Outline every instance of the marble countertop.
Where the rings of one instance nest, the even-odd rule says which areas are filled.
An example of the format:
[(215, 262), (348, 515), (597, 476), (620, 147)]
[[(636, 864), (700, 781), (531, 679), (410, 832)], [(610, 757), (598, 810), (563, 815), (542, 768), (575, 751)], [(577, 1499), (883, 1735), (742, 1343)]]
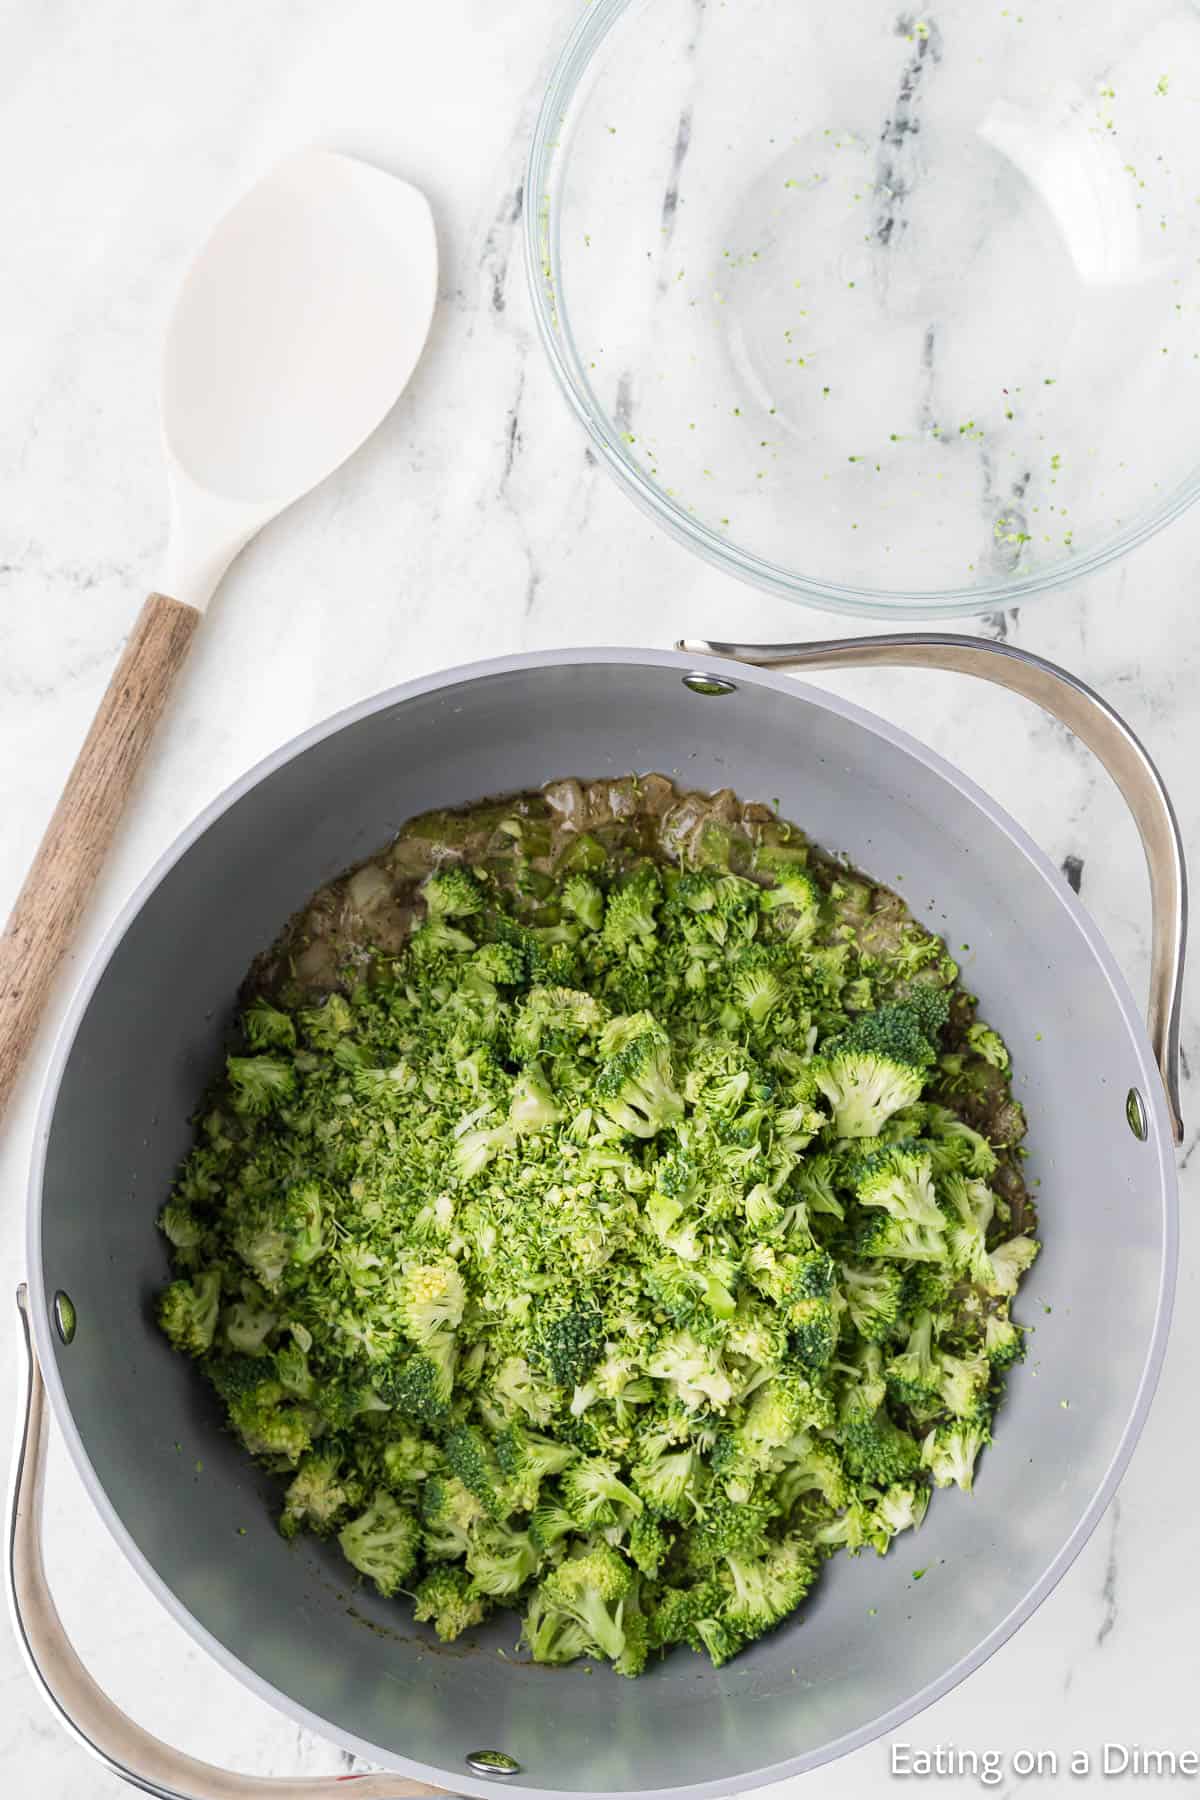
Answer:
[[(190, 252), (236, 195), (287, 149), (314, 142), (371, 155), (421, 184), (435, 207), (442, 253), (441, 295), (431, 344), (411, 389), (375, 439), (337, 476), (264, 533), (229, 574), (193, 654), (58, 993), (57, 1012), (117, 908), (172, 836), (235, 775), (299, 729), (381, 686), (472, 657), (571, 643), (669, 643), (679, 634), (773, 638), (841, 634), (847, 623), (733, 586), (653, 529), (588, 456), (536, 343), (519, 254), (517, 211), (529, 127), (566, 19), (560, 0), (523, 0), (519, 8), (461, 0), (422, 10), (376, 1), (277, 0), (165, 7), (141, 0), (8, 9), (0, 152), (11, 173), (0, 196), (6, 275), (0, 290), (0, 482), (0, 914), (13, 898), (143, 593), (155, 586), (165, 531), (156, 413), (156, 345)], [(910, 1744), (1095, 1750), (1105, 1739), (1180, 1750), (1200, 1747), (1195, 1724), (1195, 1500), (1194, 1368), (1200, 1363), (1200, 1299), (1194, 1209), (1200, 1202), (1200, 1082), (1185, 1083), (1183, 1260), (1173, 1336), (1152, 1417), (1119, 1495), (1079, 1560), (1040, 1611), (987, 1665), (899, 1734)], [(48, 1562), (81, 1653), (122, 1704), (156, 1732), (197, 1755), (264, 1775), (346, 1769), (347, 1759), (253, 1699), (189, 1640), (120, 1560), (56, 1444), (48, 1496)], [(1080, 748), (1013, 698), (939, 676), (877, 673), (829, 681), (931, 742), (989, 789), (1072, 874), (1137, 992), (1148, 972), (1148, 893), (1135, 834), (1112, 787)], [(981, 625), (1077, 669), (1119, 705), (1172, 781), (1186, 836), (1199, 842), (1200, 672), (1200, 509), (1091, 582)], [(59, 1730), (32, 1689), (8, 1630), (0, 1625), (0, 1765), (6, 1792), (52, 1800), (105, 1800), (123, 1790)], [(50, 1024), (0, 1146), (0, 1268), (10, 1295), (23, 1264), (22, 1194)], [(778, 1791), (856, 1797), (893, 1788), (882, 1742)], [(0, 1295), (0, 1413), (13, 1401), (18, 1375), (15, 1313)], [(1184, 1053), (1200, 1071), (1194, 1008), (1185, 1016)], [(976, 1792), (975, 1780), (945, 1777), (940, 1792)]]

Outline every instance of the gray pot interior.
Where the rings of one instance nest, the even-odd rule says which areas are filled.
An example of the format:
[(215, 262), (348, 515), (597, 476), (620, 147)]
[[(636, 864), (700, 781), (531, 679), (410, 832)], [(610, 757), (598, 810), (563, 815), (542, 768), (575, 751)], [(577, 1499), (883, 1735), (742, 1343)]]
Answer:
[[(61, 1287), (74, 1299), (80, 1324), (71, 1348), (52, 1347), (77, 1457), (94, 1472), (96, 1496), (170, 1597), (279, 1699), (384, 1763), (402, 1757), (463, 1791), (496, 1791), (466, 1774), (464, 1755), (483, 1746), (507, 1750), (524, 1766), (515, 1790), (608, 1794), (683, 1789), (721, 1793), (821, 1761), (926, 1702), (996, 1643), (1078, 1549), (1133, 1440), (1160, 1352), (1173, 1254), (1174, 1172), (1150, 1053), (1125, 989), (1063, 883), (1004, 818), (924, 751), (849, 706), (775, 677), (746, 674), (728, 698), (702, 698), (682, 687), (679, 657), (596, 652), (502, 666), (379, 702), (271, 769), (208, 825), (144, 899), (99, 978), (70, 1045), (50, 1124), (31, 1271), (43, 1305)], [(832, 1562), (803, 1616), (721, 1672), (683, 1651), (635, 1683), (578, 1667), (552, 1672), (513, 1661), (517, 1625), (508, 1616), (467, 1647), (440, 1647), (397, 1606), (353, 1586), (339, 1556), (276, 1535), (260, 1481), (219, 1424), (202, 1382), (157, 1336), (150, 1307), (168, 1267), (153, 1221), (190, 1137), (189, 1116), (217, 1063), (239, 983), (251, 959), (316, 885), (385, 841), (409, 814), (567, 775), (633, 771), (673, 771), (684, 784), (773, 799), (819, 841), (905, 891), (918, 914), (945, 931), (984, 1010), (1010, 1043), (1030, 1121), (1031, 1173), (1040, 1179), (1045, 1249), (1016, 1310), (1035, 1330), (972, 1496), (937, 1494), (923, 1530), (888, 1555)], [(1138, 1085), (1158, 1128), (1139, 1143), (1125, 1120), (1125, 1094)], [(1094, 1318), (1122, 1318), (1097, 1356)], [(43, 1313), (37, 1328), (44, 1355), (52, 1340)]]

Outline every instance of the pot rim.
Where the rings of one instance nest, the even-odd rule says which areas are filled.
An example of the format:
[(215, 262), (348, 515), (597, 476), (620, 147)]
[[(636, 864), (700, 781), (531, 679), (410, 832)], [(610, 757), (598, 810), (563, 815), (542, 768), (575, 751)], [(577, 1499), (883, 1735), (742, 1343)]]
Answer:
[[(702, 664), (686, 653), (633, 647), (586, 647), (528, 652), (455, 665), (381, 691), (312, 725), (269, 753), (214, 797), (168, 845), (122, 906), (76, 986), (54, 1045), (39, 1102), (30, 1167), (26, 1229), (26, 1258), (31, 1330), (54, 1417), (88, 1496), (129, 1564), (172, 1618), (224, 1668), (259, 1698), (312, 1731), (396, 1772), (484, 1800), (496, 1793), (495, 1783), (411, 1759), (369, 1743), (303, 1706), (260, 1676), (209, 1632), (179, 1600), (134, 1541), (96, 1474), (73, 1416), (60, 1375), (42, 1264), (42, 1201), (46, 1155), (61, 1084), (80, 1024), (115, 951), (151, 894), (216, 820), (273, 773), (326, 739), (368, 717), (432, 692), (510, 672), (596, 664), (651, 666), (693, 674)], [(946, 758), (863, 706), (793, 676), (716, 659), (722, 678), (800, 698), (863, 728), (888, 747), (908, 755), (963, 794), (1043, 876), (1083, 937), (1117, 1003), (1139, 1065), (1139, 1084), (1151, 1122), (1146, 1146), (1155, 1153), (1163, 1216), (1163, 1252), (1153, 1326), (1134, 1402), (1109, 1465), (1073, 1530), (1027, 1593), (973, 1649), (909, 1699), (816, 1750), (766, 1766), (735, 1785), (738, 1792), (807, 1772), (884, 1737), (950, 1692), (992, 1656), (1049, 1596), (1087, 1543), (1123, 1477), (1148, 1415), (1164, 1360), (1176, 1284), (1179, 1227), (1177, 1170), (1165, 1094), (1141, 1013), (1096, 923), (1042, 850), (1008, 812)], [(732, 1790), (725, 1778), (659, 1789), (594, 1791), (590, 1800), (717, 1800)], [(505, 1792), (519, 1800), (547, 1800), (562, 1790), (505, 1782)]]

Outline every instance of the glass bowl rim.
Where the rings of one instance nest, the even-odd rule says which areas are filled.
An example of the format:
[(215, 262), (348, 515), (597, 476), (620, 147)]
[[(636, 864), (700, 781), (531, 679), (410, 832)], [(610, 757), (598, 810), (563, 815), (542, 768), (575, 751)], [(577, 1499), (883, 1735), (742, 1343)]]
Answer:
[(755, 554), (707, 527), (648, 477), (623, 444), (608, 413), (593, 397), (564, 307), (560, 307), (561, 263), (553, 197), (560, 132), (587, 72), (611, 29), (639, 0), (591, 0), (569, 34), (552, 71), (536, 119), (526, 165), (523, 213), (524, 262), (539, 336), (557, 382), (605, 467), (638, 505), (677, 540), (711, 564), (745, 582), (798, 603), (852, 615), (914, 617), (972, 615), (1006, 610), (1037, 594), (1080, 581), (1123, 556), (1186, 511), (1200, 494), (1200, 466), (1156, 505), (1088, 549), (1029, 573), (987, 583), (922, 590), (875, 588), (810, 576)]

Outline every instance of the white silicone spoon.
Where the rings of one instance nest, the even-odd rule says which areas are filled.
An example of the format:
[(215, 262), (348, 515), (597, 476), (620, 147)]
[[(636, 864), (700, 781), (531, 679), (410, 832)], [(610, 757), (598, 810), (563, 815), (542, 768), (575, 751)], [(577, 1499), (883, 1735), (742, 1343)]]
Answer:
[(172, 516), (162, 591), (149, 596), (129, 638), (0, 941), (0, 1111), (6, 1102), (124, 806), (133, 779), (205, 606), (233, 558), (262, 526), (338, 467), (380, 424), (408, 382), (427, 339), (436, 296), (438, 251), (430, 208), (420, 191), (383, 171), (342, 155), (310, 149), (290, 156), (245, 196), (217, 227), (186, 278), (168, 331), (162, 379), (162, 413)]

